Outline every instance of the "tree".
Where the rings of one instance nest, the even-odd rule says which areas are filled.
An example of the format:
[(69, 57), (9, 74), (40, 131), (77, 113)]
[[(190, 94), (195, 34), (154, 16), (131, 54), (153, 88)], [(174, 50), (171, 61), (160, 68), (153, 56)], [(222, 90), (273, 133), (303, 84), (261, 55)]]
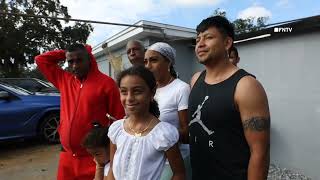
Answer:
[[(238, 34), (251, 32), (259, 30), (264, 27), (268, 19), (268, 17), (248, 17), (250, 18), (242, 19), (240, 18), (235, 20), (232, 22), (234, 26), (235, 30), (235, 33)], [(226, 12), (222, 10), (219, 8), (218, 8), (213, 12), (213, 16), (219, 15), (220, 16), (226, 17)]]
[(42, 74), (38, 68), (34, 69), (27, 69), (22, 73), (23, 77), (28, 78), (35, 78), (40, 79), (46, 81), (47, 81), (43, 74)]
[[(0, 71), (2, 76), (15, 77), (21, 76), (26, 69), (27, 65), (34, 63), (34, 56), (35, 56), (42, 52), (58, 48), (63, 49), (69, 44), (73, 42), (86, 43), (88, 36), (94, 30), (90, 24), (77, 22), (73, 25), (63, 25), (59, 20), (53, 19), (37, 18), (20, 16), (0, 15)], [(0, 12), (19, 13), (33, 15), (70, 18), (67, 7), (61, 5), (59, 0), (0, 0)]]
[(220, 9), (221, 8), (218, 8), (214, 10), (213, 16), (217, 16), (217, 15), (221, 16), (226, 17), (226, 12), (225, 11)]

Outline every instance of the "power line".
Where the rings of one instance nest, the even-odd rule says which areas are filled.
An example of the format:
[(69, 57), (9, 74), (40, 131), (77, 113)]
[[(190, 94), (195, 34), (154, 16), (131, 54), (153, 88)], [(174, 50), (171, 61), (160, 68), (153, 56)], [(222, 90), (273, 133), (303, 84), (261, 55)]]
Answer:
[(67, 21), (84, 22), (88, 23), (103, 24), (119, 26), (134, 27), (142, 28), (153, 29), (159, 29), (158, 27), (150, 26), (140, 25), (136, 25), (120, 23), (116, 23), (100, 21), (89, 20), (77, 19), (70, 18), (54, 17), (39, 15), (23, 14), (19, 13), (15, 13), (1, 12), (0, 10), (0, 15), (20, 16), (25, 17), (41, 18), (48, 19), (64, 20)]
[[(139, 28), (144, 28), (154, 30), (161, 30), (161, 28), (155, 26), (149, 25), (135, 25), (122, 23), (118, 23), (99, 21), (90, 20), (76, 19), (71, 18), (53, 17), (40, 15), (36, 15), (17, 13), (12, 13), (4, 12), (0, 11), (0, 15), (18, 16), (33, 18), (37, 18), (52, 19), (68, 21), (83, 22), (87, 23), (102, 24), (118, 26), (134, 27)], [(93, 47), (94, 49), (98, 46), (104, 43), (104, 41)]]

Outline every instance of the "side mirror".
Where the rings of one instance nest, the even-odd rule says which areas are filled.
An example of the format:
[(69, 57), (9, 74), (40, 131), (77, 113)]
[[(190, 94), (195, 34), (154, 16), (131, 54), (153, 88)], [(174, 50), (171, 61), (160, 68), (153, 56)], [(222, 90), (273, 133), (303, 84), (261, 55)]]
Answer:
[(0, 99), (8, 100), (10, 97), (9, 93), (5, 91), (0, 91)]

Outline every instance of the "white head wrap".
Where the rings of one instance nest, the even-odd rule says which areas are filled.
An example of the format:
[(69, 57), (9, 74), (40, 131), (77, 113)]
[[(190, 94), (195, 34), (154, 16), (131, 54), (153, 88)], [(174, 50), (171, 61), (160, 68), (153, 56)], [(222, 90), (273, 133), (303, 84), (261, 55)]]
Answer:
[(167, 58), (172, 64), (173, 65), (175, 64), (176, 50), (169, 45), (169, 44), (162, 42), (159, 42), (155, 43), (148, 48), (148, 50), (152, 50), (157, 52), (161, 54), (163, 56)]

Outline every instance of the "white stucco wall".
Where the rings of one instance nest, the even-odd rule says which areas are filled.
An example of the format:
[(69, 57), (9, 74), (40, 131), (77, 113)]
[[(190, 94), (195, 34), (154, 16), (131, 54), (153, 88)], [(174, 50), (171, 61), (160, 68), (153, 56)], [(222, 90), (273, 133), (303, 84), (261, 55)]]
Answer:
[(295, 169), (304, 173), (305, 175), (310, 176), (314, 179), (320, 179), (320, 142), (319, 138), (320, 124), (320, 60), (319, 56), (320, 44), (320, 32), (301, 35), (289, 36), (284, 38), (269, 40), (262, 40), (254, 42), (236, 44), (239, 51), (240, 59), (239, 67), (243, 68), (256, 76), (259, 81), (263, 84), (268, 96), (272, 122), (271, 129), (271, 161), (281, 165), (283, 167)]

